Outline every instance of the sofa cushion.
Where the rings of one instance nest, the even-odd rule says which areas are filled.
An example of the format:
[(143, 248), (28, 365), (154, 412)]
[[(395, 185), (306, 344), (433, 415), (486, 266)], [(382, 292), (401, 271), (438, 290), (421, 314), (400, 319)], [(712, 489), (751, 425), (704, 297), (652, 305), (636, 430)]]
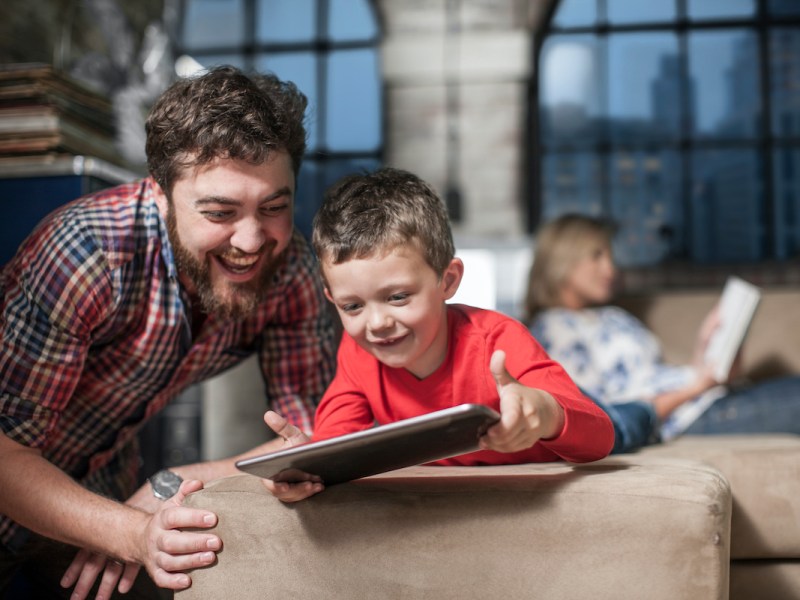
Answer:
[(216, 565), (192, 573), (193, 587), (176, 595), (181, 598), (296, 598), (313, 599), (438, 598), (604, 598), (623, 599), (728, 598), (731, 494), (727, 480), (714, 468), (691, 460), (651, 458), (643, 467), (634, 455), (584, 465), (548, 464), (487, 467), (415, 467), (336, 486), (301, 503), (282, 504), (266, 492), (257, 477), (242, 475), (221, 479), (187, 498), (187, 505), (207, 508), (220, 515), (217, 530), (224, 544)]
[(731, 531), (731, 559), (800, 559), (800, 436), (788, 434), (767, 435), (730, 435), (684, 436), (669, 443), (645, 448), (635, 455), (642, 461), (651, 457), (688, 458), (701, 461), (718, 469), (730, 481), (733, 497), (733, 509)]

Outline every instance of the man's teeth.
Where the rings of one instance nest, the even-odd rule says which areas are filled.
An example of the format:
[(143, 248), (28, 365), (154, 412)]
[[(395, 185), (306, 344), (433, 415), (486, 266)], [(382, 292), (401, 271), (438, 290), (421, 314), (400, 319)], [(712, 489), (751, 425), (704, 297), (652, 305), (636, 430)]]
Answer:
[(243, 257), (220, 257), (221, 262), (227, 267), (236, 270), (246, 270), (254, 265), (258, 261), (259, 257), (257, 256), (247, 256)]

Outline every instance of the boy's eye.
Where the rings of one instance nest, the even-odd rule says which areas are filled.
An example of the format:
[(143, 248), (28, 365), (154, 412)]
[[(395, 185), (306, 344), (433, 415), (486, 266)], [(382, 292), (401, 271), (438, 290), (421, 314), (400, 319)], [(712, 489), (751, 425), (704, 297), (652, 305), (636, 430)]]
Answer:
[(396, 293), (398, 294), (394, 294), (389, 297), (389, 301), (393, 303), (401, 303), (405, 301), (409, 298), (409, 294), (407, 293)]
[(347, 313), (351, 313), (355, 312), (360, 309), (361, 305), (359, 304), (353, 303), (349, 303), (351, 304), (345, 304), (340, 307), (343, 312)]

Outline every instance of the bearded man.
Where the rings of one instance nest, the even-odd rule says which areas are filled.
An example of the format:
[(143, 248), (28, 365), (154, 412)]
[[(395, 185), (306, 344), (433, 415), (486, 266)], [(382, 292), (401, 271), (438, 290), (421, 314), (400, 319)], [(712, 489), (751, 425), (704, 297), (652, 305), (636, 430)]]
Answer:
[(271, 76), (249, 74), (224, 66), (196, 78), (178, 80), (157, 100), (146, 122), (149, 177), (73, 201), (42, 220), (0, 275), (0, 597), (18, 570), (29, 573), (34, 597), (87, 597), (94, 585), (99, 598), (126, 591), (152, 598), (157, 591), (182, 589), (192, 584), (186, 571), (213, 563), (223, 541), (206, 530), (217, 522), (214, 514), (181, 506), (184, 497), (212, 479), (235, 473), (234, 461), (283, 445), (280, 438), (231, 459), (175, 467), (138, 487), (140, 458), (136, 432), (184, 389), (227, 369), (258, 352), (270, 406), (293, 426), (310, 434), (315, 406), (334, 373), (334, 335), (312, 253), (292, 222), (297, 176), (305, 149), (305, 98), (294, 85)]

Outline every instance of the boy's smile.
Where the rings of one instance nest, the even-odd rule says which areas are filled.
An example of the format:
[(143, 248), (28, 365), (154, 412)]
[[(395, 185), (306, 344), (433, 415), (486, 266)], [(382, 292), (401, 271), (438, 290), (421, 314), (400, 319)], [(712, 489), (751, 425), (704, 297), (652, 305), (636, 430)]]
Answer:
[(459, 259), (453, 259), (441, 279), (425, 261), (413, 243), (365, 258), (352, 258), (336, 265), (326, 259), (322, 260), (327, 295), (336, 307), (345, 330), (361, 347), (387, 366), (406, 369), (422, 380), (433, 372), (443, 363), (447, 350), (447, 326), (445, 301), (454, 295), (463, 272), (463, 265)]

